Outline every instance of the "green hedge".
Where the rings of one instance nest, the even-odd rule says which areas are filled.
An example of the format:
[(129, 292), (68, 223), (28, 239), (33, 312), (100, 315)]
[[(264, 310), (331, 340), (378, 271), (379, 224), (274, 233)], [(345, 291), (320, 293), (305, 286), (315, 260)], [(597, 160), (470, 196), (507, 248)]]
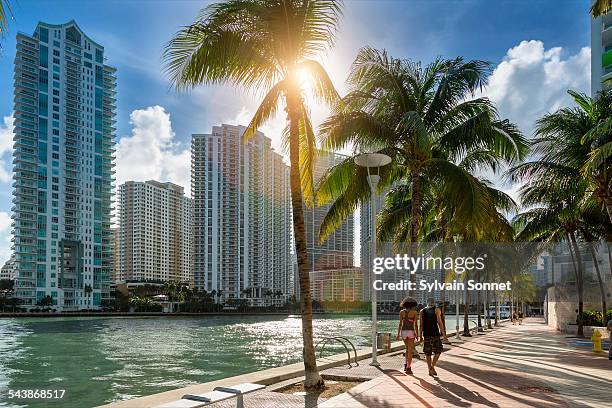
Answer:
[[(603, 326), (602, 314), (600, 311), (590, 310), (585, 310), (582, 315), (583, 321), (583, 325), (588, 326)], [(608, 309), (606, 313), (606, 321), (612, 320), (612, 309)]]

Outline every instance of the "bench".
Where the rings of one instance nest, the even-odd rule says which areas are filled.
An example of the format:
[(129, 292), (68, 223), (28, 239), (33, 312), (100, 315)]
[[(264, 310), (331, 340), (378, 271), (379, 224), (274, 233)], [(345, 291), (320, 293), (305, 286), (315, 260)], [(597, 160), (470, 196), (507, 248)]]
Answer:
[(206, 406), (218, 402), (233, 398), (237, 398), (236, 407), (239, 408), (244, 408), (244, 404), (243, 395), (266, 388), (264, 385), (250, 383), (244, 383), (229, 387), (215, 387), (213, 391), (201, 394), (187, 394), (182, 396), (182, 399), (169, 402), (155, 407), (156, 408), (197, 408)]

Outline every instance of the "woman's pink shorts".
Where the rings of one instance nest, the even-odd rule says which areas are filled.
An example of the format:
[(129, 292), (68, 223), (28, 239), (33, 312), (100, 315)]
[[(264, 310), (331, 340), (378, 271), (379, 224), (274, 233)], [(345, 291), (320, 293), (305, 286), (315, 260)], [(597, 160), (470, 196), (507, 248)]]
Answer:
[(402, 330), (400, 334), (402, 339), (404, 339), (408, 338), (412, 339), (416, 338), (416, 335), (414, 330)]

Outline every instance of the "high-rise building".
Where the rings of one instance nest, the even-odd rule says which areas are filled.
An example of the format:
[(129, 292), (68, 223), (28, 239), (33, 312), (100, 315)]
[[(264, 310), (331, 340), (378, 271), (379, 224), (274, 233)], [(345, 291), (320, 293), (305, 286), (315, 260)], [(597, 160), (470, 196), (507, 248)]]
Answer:
[(192, 284), (193, 278), (193, 201), (184, 195), (184, 188), (169, 182), (163, 183), (151, 180), (144, 182), (127, 181), (119, 187), (120, 203), (120, 249), (119, 274), (124, 282), (132, 283), (139, 282), (161, 283), (174, 281)]
[(611, 86), (604, 83), (612, 79), (612, 13), (608, 13), (603, 16), (591, 20), (591, 94), (593, 98), (604, 86), (607, 90)]
[[(346, 218), (342, 224), (322, 243), (319, 242), (320, 227), (332, 204), (328, 203), (323, 205), (315, 205), (311, 208), (305, 207), (304, 213), (307, 245), (312, 271), (347, 268), (354, 267), (354, 220), (352, 215)], [(315, 184), (333, 167), (341, 163), (347, 156), (330, 152), (320, 152), (313, 164), (313, 179)]]
[(212, 134), (193, 134), (192, 139), (192, 158), (191, 189), (194, 200), (194, 217), (195, 259), (194, 274), (195, 285), (198, 290), (214, 291), (222, 300), (235, 299), (244, 299), (251, 305), (282, 304), (293, 292), (291, 268), (291, 225), (289, 171), (281, 156), (272, 149), (270, 139), (259, 132), (248, 142), (243, 143), (242, 136), (246, 127), (223, 124), (212, 128)]
[(111, 229), (111, 245), (112, 249), (111, 276), (111, 282), (115, 284), (118, 282), (126, 281), (121, 272), (120, 261), (120, 242), (121, 232), (120, 228), (115, 227)]
[(11, 258), (5, 262), (5, 263), (0, 270), (0, 280), (14, 280), (15, 278), (15, 274), (16, 270), (15, 265), (15, 257), (11, 255)]
[(86, 35), (74, 21), (57, 25), (39, 22), (33, 35), (17, 34), (14, 85), (14, 184), (13, 231), (17, 273), (15, 293), (25, 305), (32, 305), (46, 296), (51, 296), (57, 310), (96, 309), (109, 295), (111, 254), (110, 233), (111, 202), (113, 191), (113, 159), (115, 127), (115, 68), (106, 65), (104, 48)]
[(361, 269), (356, 267), (342, 268), (336, 269), (315, 271), (310, 273), (311, 289), (311, 293), (312, 299), (321, 302), (325, 301), (348, 302), (353, 302), (362, 301), (363, 287), (363, 274)]
[[(403, 270), (388, 270), (374, 277), (372, 273), (371, 238), (372, 233), (371, 228), (371, 201), (369, 200), (360, 205), (360, 266), (364, 274), (363, 281), (363, 299), (367, 301), (371, 298), (372, 287), (374, 279), (387, 283), (398, 282), (405, 280), (411, 280), (411, 274)], [(408, 248), (403, 248), (391, 242), (383, 242), (377, 241), (377, 257), (395, 257), (398, 252), (408, 252)], [(381, 303), (398, 303), (409, 294), (408, 291), (390, 290), (378, 291), (377, 301)], [(432, 283), (434, 280), (443, 281), (443, 274), (442, 270), (430, 269), (416, 272), (416, 278), (417, 285), (420, 280), (425, 280)], [(426, 291), (417, 291), (414, 295), (415, 300), (422, 304), (426, 304), (428, 297), (434, 297), (437, 301), (442, 300), (442, 296), (441, 291), (436, 289), (430, 292)], [(392, 188), (387, 188), (375, 198), (377, 211), (378, 215), (384, 204), (386, 196)], [(447, 295), (445, 300), (449, 300)]]
[[(363, 282), (363, 298), (366, 302), (371, 299), (371, 293), (373, 281), (371, 269), (372, 265), (371, 248), (371, 201), (369, 200), (361, 204), (359, 216), (360, 218), (360, 267), (364, 273)], [(379, 256), (392, 256), (391, 246), (386, 243), (378, 243), (378, 249)], [(384, 198), (390, 189), (387, 189), (375, 198), (377, 210), (376, 214), (378, 214), (384, 202)], [(383, 273), (382, 279), (386, 278)]]

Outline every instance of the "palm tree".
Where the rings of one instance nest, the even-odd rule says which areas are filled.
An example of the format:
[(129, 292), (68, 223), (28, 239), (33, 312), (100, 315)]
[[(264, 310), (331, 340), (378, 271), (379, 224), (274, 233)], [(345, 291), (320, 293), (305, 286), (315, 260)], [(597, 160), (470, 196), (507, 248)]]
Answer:
[(230, 0), (205, 7), (194, 23), (180, 30), (167, 45), (163, 55), (173, 85), (178, 89), (191, 88), (201, 84), (227, 83), (266, 93), (243, 136), (245, 140), (250, 139), (261, 125), (276, 114), (280, 103), (284, 101), (288, 124), (287, 131), (290, 160), (290, 180), (293, 226), (300, 282), (305, 374), (305, 388), (322, 387), (323, 381), (317, 370), (312, 329), (312, 312), (303, 204), (313, 202), (312, 162), (314, 154), (315, 139), (305, 98), (304, 85), (301, 80), (302, 73), (308, 73), (313, 83), (313, 92), (316, 98), (326, 103), (334, 103), (339, 97), (324, 69), (315, 59), (333, 43), (341, 12), (341, 0)]
[(590, 12), (594, 18), (601, 16), (609, 12), (612, 8), (612, 0), (595, 0), (592, 5), (590, 11)]
[(0, 0), (0, 38), (3, 38), (6, 33), (8, 29), (8, 22), (9, 18), (12, 18), (12, 10), (11, 5), (9, 0)]
[[(458, 164), (464, 156), (470, 155), (471, 167), (494, 166), (500, 161), (512, 162), (523, 157), (527, 150), (525, 141), (515, 126), (498, 118), (494, 106), (487, 98), (468, 98), (486, 84), (490, 69), (488, 64), (482, 61), (464, 61), (461, 57), (451, 60), (438, 59), (424, 68), (419, 63), (391, 57), (386, 52), (366, 47), (360, 50), (353, 64), (348, 81), (350, 92), (336, 108), (334, 113), (320, 127), (323, 146), (330, 150), (338, 150), (352, 144), (357, 151), (376, 151), (392, 156), (392, 164), (380, 169), (379, 193), (394, 184), (404, 183), (403, 192), (410, 204), (402, 209), (402, 222), (409, 226), (405, 239), (411, 249), (423, 235), (424, 212), (432, 184), (444, 197), (453, 198), (455, 216), (479, 228), (485, 228), (495, 211), (486, 187), (465, 168)], [(369, 199), (370, 192), (365, 170), (354, 165), (354, 157), (350, 157), (330, 170), (318, 186), (317, 198), (320, 205), (334, 200), (320, 228), (320, 240), (324, 240), (360, 204)]]
[[(531, 142), (536, 158), (515, 167), (508, 172), (513, 180), (527, 182), (521, 190), (522, 205), (530, 209), (517, 216), (515, 220), (520, 231), (518, 239), (552, 242), (566, 240), (570, 245), (570, 252), (573, 257), (578, 297), (578, 335), (583, 336), (582, 324), (584, 268), (579, 240), (593, 240), (591, 221), (595, 216), (600, 221), (594, 222), (608, 231), (612, 219), (611, 164), (612, 145), (610, 137), (612, 105), (612, 91), (602, 92), (594, 99), (569, 90), (578, 107), (560, 109), (539, 119), (536, 125), (536, 138)], [(606, 231), (602, 238), (609, 239), (610, 233)], [(600, 216), (607, 212), (607, 221)]]

